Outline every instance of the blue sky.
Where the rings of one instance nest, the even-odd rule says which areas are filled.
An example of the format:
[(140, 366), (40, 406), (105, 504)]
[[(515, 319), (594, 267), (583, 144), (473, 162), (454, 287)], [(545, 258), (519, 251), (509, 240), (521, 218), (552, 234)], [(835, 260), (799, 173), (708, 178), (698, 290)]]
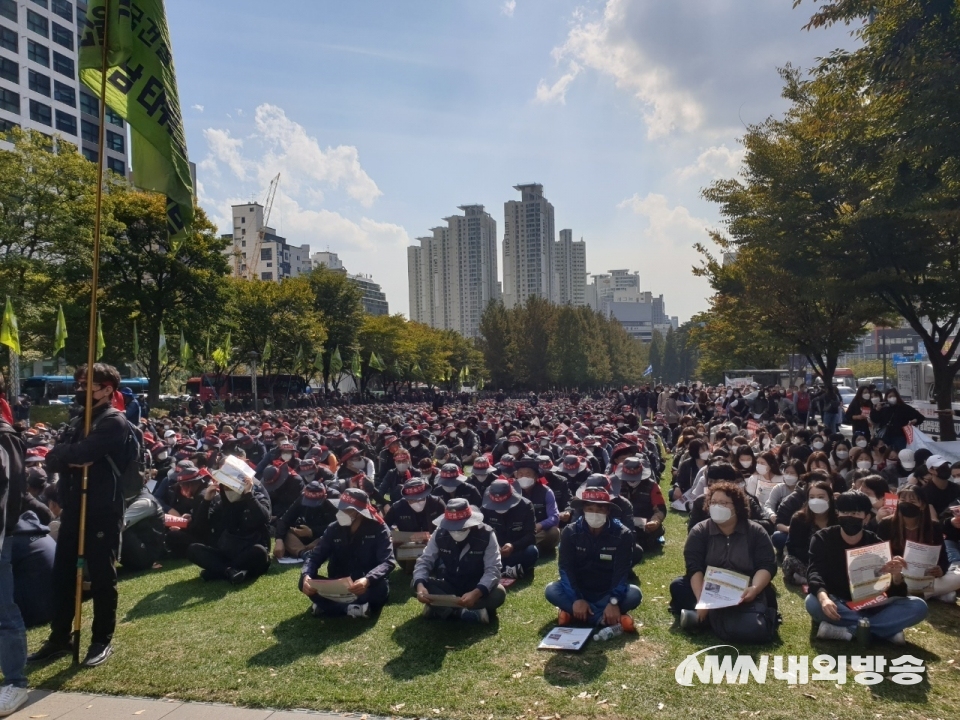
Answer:
[(737, 173), (743, 127), (784, 109), (776, 68), (789, 62), (805, 68), (834, 48), (851, 42), (848, 28), (808, 32), (801, 29), (815, 6), (808, 0), (794, 11), (791, 0), (478, 0), (285, 0), (269, 3), (246, 0), (166, 0), (191, 160), (198, 164), (200, 203), (226, 232), (231, 203), (263, 198), (271, 176), (283, 173), (271, 224), (291, 242), (337, 252), (350, 271), (371, 274), (385, 288), (392, 312), (408, 312), (406, 247), (464, 204), (483, 203), (503, 230), (503, 202), (517, 198), (513, 185), (538, 181), (555, 207), (557, 229), (568, 228), (587, 241), (587, 268), (592, 274), (623, 267), (640, 271), (641, 289), (664, 295), (667, 312), (684, 320), (707, 307), (708, 286), (690, 273), (698, 257), (693, 248), (717, 222), (716, 209), (698, 197), (704, 184)]

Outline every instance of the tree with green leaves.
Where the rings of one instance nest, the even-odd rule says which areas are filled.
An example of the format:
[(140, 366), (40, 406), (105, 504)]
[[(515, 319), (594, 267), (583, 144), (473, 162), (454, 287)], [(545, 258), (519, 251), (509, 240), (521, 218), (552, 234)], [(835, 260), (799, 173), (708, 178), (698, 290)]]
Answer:
[(323, 376), (325, 386), (330, 378), (329, 360), (338, 346), (342, 355), (346, 358), (359, 349), (358, 338), (362, 325), (364, 313), (362, 302), (362, 294), (359, 288), (347, 278), (345, 274), (322, 265), (313, 270), (307, 277), (314, 296), (314, 309), (319, 313), (327, 334), (324, 346), (325, 368)]
[(513, 383), (513, 370), (514, 350), (511, 346), (512, 331), (510, 325), (510, 316), (501, 300), (494, 300), (489, 303), (480, 319), (478, 344), (484, 358), (484, 363), (490, 374), (490, 381), (493, 387), (499, 389), (510, 389)]

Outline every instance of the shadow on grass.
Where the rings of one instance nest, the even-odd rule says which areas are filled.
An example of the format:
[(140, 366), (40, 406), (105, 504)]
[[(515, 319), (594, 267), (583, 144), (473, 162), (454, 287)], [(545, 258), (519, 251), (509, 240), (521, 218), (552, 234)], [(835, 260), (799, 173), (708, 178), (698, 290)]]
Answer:
[[(63, 668), (36, 686), (40, 689), (53, 690), (59, 690), (78, 674), (85, 670), (82, 666), (76, 665), (70, 660)], [(32, 665), (27, 668), (31, 671), (45, 667), (44, 663)]]
[(314, 617), (306, 608), (303, 613), (287, 619), (277, 624), (272, 632), (278, 643), (250, 657), (247, 665), (266, 667), (277, 667), (291, 664), (305, 656), (318, 656), (331, 648), (351, 641), (373, 628), (379, 619), (379, 613), (368, 619), (353, 619), (345, 617)]
[(168, 585), (141, 598), (127, 613), (122, 622), (129, 622), (151, 616), (172, 613), (198, 605), (218, 601), (236, 589), (224, 581), (206, 582), (197, 577)]
[(960, 634), (960, 613), (957, 612), (957, 606), (937, 601), (931, 601), (928, 603), (929, 611), (926, 621), (934, 628), (939, 631), (954, 637)]
[(393, 640), (403, 649), (401, 654), (386, 663), (383, 670), (394, 679), (400, 681), (409, 680), (425, 675), (436, 673), (442, 668), (447, 652), (466, 649), (474, 644), (497, 634), (499, 630), (499, 619), (495, 616), (489, 624), (473, 624), (463, 623), (457, 620), (429, 620), (419, 617), (398, 626), (393, 633)]
[[(591, 639), (580, 653), (554, 652), (545, 664), (543, 672), (544, 680), (554, 686), (565, 687), (592, 683), (603, 673), (608, 664), (607, 651), (618, 649), (624, 645), (635, 640), (635, 636), (621, 636), (610, 641), (598, 643)], [(544, 633), (549, 631), (549, 627)]]

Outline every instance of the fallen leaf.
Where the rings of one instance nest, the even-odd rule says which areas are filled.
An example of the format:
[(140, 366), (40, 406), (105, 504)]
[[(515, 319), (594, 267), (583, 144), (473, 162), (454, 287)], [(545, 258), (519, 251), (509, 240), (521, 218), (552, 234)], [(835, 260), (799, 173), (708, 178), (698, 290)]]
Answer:
[(588, 697), (589, 693), (585, 691), (582, 692), (575, 697), (578, 699), (584, 699)]
[(628, 688), (628, 686), (624, 684), (622, 684), (621, 687), (623, 690), (627, 690)]
[(665, 706), (664, 703), (660, 702), (659, 704), (658, 702), (657, 709), (659, 710), (663, 710)]
[(809, 693), (803, 693), (804, 696), (813, 699), (817, 699), (817, 696), (813, 694)]
[(37, 719), (49, 717), (48, 716), (47, 714), (39, 714), (37, 715), (31, 715), (30, 718), (33, 719)]
[(599, 699), (597, 704), (600, 705), (607, 704), (609, 700), (605, 699), (601, 699), (600, 701)]
[(144, 710), (140, 710), (135, 712), (134, 711), (133, 715), (140, 715), (144, 713), (146, 711)]
[(511, 677), (514, 679), (518, 679), (522, 677), (522, 672), (519, 672), (519, 671), (511, 675)]
[(529, 668), (531, 667), (530, 663), (524, 663), (524, 667)]
[(402, 709), (405, 705), (405, 703), (399, 703), (399, 704), (392, 706), (391, 705), (391, 710), (396, 711), (398, 711)]

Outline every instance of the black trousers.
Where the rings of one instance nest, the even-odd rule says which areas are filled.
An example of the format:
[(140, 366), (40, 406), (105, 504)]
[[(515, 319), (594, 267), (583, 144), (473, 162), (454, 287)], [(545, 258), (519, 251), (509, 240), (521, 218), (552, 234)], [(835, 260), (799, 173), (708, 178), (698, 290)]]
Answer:
[(254, 579), (267, 572), (270, 564), (270, 556), (266, 548), (260, 545), (253, 545), (234, 553), (229, 553), (218, 548), (197, 543), (190, 546), (187, 551), (187, 558), (194, 564), (218, 577), (227, 578), (227, 570), (246, 571), (250, 580)]
[[(116, 565), (123, 517), (88, 515), (86, 524), (85, 565), (91, 585), (90, 594), (93, 604), (92, 643), (110, 643), (115, 630), (118, 598)], [(53, 594), (53, 610), (50, 639), (58, 643), (65, 643), (70, 640), (74, 615), (79, 533), (79, 518), (65, 510), (62, 516), (54, 562), (52, 578)]]

